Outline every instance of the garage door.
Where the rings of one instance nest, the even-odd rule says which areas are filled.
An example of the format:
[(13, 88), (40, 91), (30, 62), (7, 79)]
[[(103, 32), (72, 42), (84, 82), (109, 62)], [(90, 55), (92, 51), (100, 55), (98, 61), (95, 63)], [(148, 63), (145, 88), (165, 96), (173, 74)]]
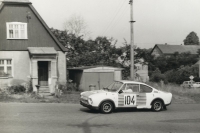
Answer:
[(85, 85), (84, 90), (89, 90), (89, 85), (94, 84), (92, 85), (96, 85), (96, 89), (98, 90), (99, 89), (103, 89), (101, 88), (105, 87), (114, 81), (114, 73), (112, 72), (101, 72), (97, 73), (84, 73)]

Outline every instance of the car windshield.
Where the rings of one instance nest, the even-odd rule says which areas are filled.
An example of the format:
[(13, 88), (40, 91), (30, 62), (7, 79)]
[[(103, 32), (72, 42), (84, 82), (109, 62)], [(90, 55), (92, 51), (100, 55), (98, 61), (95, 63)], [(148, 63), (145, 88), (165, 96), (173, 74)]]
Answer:
[(124, 83), (120, 82), (116, 81), (117, 82), (114, 82), (105, 88), (104, 89), (104, 90), (108, 90), (110, 92), (117, 92), (115, 91), (119, 90), (119, 87), (120, 89), (123, 84)]

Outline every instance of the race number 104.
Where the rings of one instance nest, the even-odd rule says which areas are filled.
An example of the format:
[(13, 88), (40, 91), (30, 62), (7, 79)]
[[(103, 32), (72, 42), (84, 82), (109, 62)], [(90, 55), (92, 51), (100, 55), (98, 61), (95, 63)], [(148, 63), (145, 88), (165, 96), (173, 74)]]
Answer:
[(135, 101), (135, 99), (134, 95), (124, 95), (124, 105), (129, 105), (127, 106), (131, 105), (134, 105)]

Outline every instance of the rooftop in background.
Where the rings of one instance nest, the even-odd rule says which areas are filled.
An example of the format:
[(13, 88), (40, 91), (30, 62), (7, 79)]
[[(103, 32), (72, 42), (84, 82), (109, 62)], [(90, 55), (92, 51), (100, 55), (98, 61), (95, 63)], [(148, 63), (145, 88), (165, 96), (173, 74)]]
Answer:
[(190, 54), (197, 54), (198, 49), (200, 49), (200, 45), (176, 45), (160, 44), (156, 44), (152, 50), (151, 54), (154, 55), (156, 55), (157, 56), (162, 54), (167, 55), (171, 55), (175, 53), (175, 52), (182, 53), (190, 52)]

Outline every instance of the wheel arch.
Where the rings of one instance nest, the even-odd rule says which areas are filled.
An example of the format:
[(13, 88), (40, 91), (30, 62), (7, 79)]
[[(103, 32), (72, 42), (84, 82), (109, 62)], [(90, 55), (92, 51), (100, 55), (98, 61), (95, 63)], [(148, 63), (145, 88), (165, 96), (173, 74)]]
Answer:
[(154, 101), (159, 100), (163, 103), (163, 106), (165, 106), (165, 103), (163, 99), (161, 98), (157, 98), (153, 99), (150, 105), (152, 105)]
[(99, 104), (98, 107), (100, 109), (101, 104), (104, 102), (108, 101), (112, 103), (114, 107), (115, 110), (116, 107), (115, 102), (111, 99), (106, 99), (102, 100)]

